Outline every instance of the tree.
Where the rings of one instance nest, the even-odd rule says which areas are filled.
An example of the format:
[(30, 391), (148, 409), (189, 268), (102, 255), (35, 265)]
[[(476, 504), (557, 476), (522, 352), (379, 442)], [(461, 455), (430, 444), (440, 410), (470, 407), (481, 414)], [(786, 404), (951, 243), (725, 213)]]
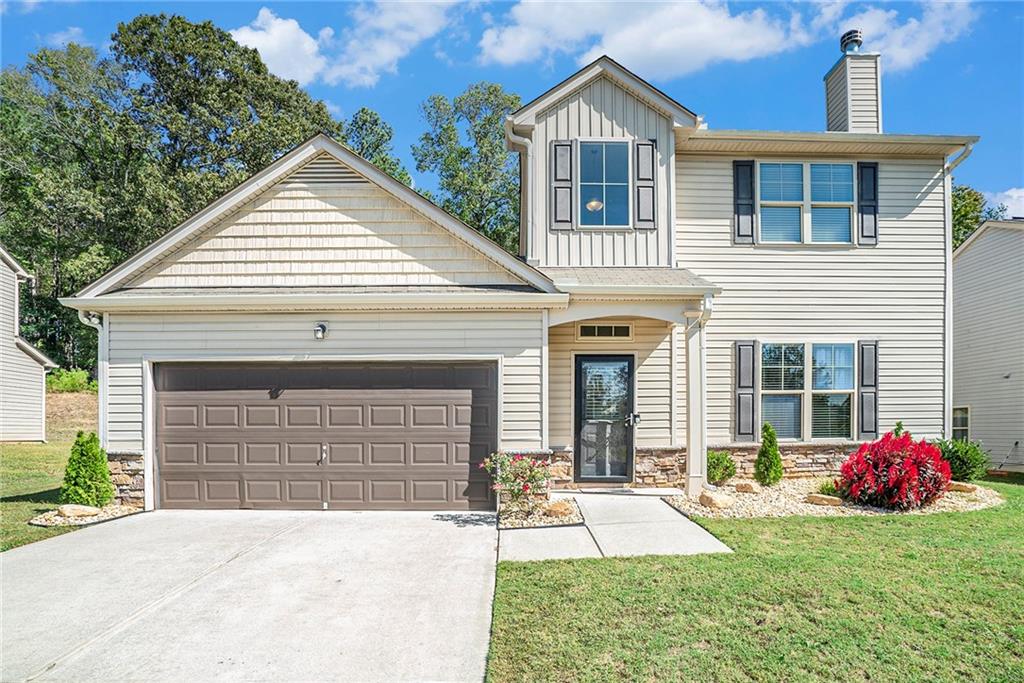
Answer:
[(429, 127), (412, 150), (418, 172), (433, 172), (438, 178), (438, 193), (425, 193), (448, 211), (513, 253), (517, 253), (519, 217), (519, 178), (515, 155), (506, 150), (504, 136), (504, 121), (507, 115), (519, 107), (521, 101), (517, 95), (507, 92), (498, 84), (482, 82), (471, 86), (451, 101), (441, 95), (433, 95), (420, 107)]
[(957, 185), (952, 188), (953, 249), (957, 249), (985, 220), (998, 220), (1005, 219), (1007, 215), (1007, 207), (1001, 204), (994, 207), (987, 205), (987, 201), (982, 193), (967, 185)]
[[(111, 58), (100, 59), (93, 49), (72, 44), (61, 50), (44, 49), (30, 56), (25, 67), (4, 69), (0, 83), (0, 241), (38, 278), (35, 296), (23, 287), (22, 332), (64, 367), (95, 367), (95, 331), (79, 323), (75, 312), (60, 305), (56, 298), (71, 295), (231, 188), (318, 131), (344, 139), (345, 127), (295, 84), (270, 74), (255, 51), (235, 43), (231, 36), (208, 22), (196, 25), (180, 17), (143, 15), (119, 26), (111, 41)], [(361, 109), (349, 127), (358, 151), (406, 183), (409, 175), (391, 153), (391, 130), (373, 111)]]
[(343, 138), (347, 146), (385, 172), (406, 185), (411, 185), (411, 177), (398, 158), (394, 156), (392, 144), (393, 130), (391, 126), (384, 122), (378, 113), (368, 108), (364, 107), (359, 109), (345, 125), (343, 131)]
[(783, 475), (783, 469), (780, 452), (778, 446), (776, 433), (770, 423), (765, 422), (762, 427), (762, 442), (757, 454), (755, 462), (754, 475), (755, 479), (763, 485), (770, 486), (779, 482)]
[(96, 434), (79, 431), (71, 450), (59, 496), (60, 504), (77, 504), (98, 507), (104, 506), (113, 499), (114, 490), (107, 462), (107, 455), (100, 445), (99, 439)]

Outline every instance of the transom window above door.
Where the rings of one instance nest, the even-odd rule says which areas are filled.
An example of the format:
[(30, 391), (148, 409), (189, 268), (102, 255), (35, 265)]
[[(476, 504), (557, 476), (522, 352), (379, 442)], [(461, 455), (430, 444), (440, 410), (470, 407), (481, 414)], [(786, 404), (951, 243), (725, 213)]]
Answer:
[(580, 174), (579, 197), (579, 225), (586, 227), (628, 227), (630, 223), (630, 197), (629, 184), (630, 142), (610, 142), (580, 141), (579, 146), (579, 166)]

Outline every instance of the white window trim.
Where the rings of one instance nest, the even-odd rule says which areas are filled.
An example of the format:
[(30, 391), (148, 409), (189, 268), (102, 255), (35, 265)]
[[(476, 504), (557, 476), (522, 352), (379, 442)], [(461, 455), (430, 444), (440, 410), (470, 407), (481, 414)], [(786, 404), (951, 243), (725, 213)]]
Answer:
[[(762, 381), (763, 355), (757, 358), (757, 373), (756, 384), (758, 395), (757, 409), (760, 423), (764, 423), (761, 399), (763, 395), (800, 395), (801, 436), (797, 439), (779, 438), (779, 443), (796, 444), (851, 442), (856, 440), (858, 359), (857, 348), (858, 340), (817, 338), (810, 337), (797, 339), (785, 338), (758, 339), (759, 354), (765, 345), (804, 345), (804, 387), (800, 390), (764, 390)], [(851, 345), (853, 349), (853, 387), (848, 390), (813, 390), (813, 344)], [(851, 429), (848, 437), (813, 437), (813, 394), (847, 394), (851, 396)], [(758, 443), (761, 424), (758, 424)]]
[[(762, 244), (772, 246), (800, 246), (849, 248), (857, 246), (856, 213), (856, 203), (858, 195), (857, 161), (849, 159), (838, 159), (826, 158), (807, 161), (800, 159), (782, 158), (755, 159), (755, 168), (754, 191), (756, 204), (755, 213), (755, 244)], [(853, 200), (849, 202), (811, 202), (811, 187), (810, 168), (811, 164), (840, 164), (852, 166), (853, 174)], [(761, 202), (760, 184), (762, 164), (802, 164), (803, 202), (771, 201)], [(761, 205), (771, 207), (800, 207), (801, 211), (801, 241), (766, 241), (761, 239)], [(845, 207), (850, 209), (850, 225), (851, 239), (847, 242), (821, 241), (812, 241), (811, 209), (814, 207)]]
[(972, 423), (971, 412), (971, 406), (967, 405), (961, 405), (959, 406), (953, 406), (951, 410), (950, 427), (950, 438), (955, 440), (955, 432), (962, 429), (955, 427), (954, 417), (957, 410), (963, 410), (967, 411), (967, 441), (972, 440), (972, 431), (971, 427)]
[[(590, 322), (581, 322), (576, 324), (575, 333), (575, 341), (584, 343), (634, 342), (634, 325), (630, 322), (602, 322), (598, 323)], [(619, 337), (613, 336), (601, 337), (597, 336), (591, 337), (581, 335), (581, 329), (586, 326), (598, 327), (602, 326), (615, 327), (628, 327), (629, 333), (627, 337)]]
[[(633, 205), (634, 181), (633, 155), (634, 140), (630, 138), (598, 137), (581, 137), (576, 139), (575, 169), (574, 170), (576, 180), (573, 190), (574, 210), (577, 217), (573, 228), (582, 231), (630, 231), (634, 229)], [(581, 171), (582, 152), (581, 148), (583, 143), (619, 143), (627, 145), (627, 223), (623, 225), (582, 225), (581, 189), (583, 183)]]

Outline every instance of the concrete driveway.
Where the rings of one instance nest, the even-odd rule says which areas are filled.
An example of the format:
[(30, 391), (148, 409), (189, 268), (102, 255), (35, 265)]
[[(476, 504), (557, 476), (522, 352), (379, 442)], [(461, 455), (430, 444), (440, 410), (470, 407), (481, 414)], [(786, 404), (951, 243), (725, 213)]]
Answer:
[(157, 511), (99, 525), (0, 554), (2, 577), (2, 680), (114, 681), (255, 680), (397, 680), (480, 681), (484, 676), (493, 592), (496, 538), (493, 515), (472, 513), (362, 512)]

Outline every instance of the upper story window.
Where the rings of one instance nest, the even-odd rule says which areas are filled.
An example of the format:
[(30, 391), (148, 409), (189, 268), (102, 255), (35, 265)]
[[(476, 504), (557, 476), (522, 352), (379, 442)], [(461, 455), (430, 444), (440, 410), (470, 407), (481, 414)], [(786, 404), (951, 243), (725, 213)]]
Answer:
[(629, 158), (630, 142), (603, 142), (581, 141), (579, 145), (579, 166), (580, 174), (579, 207), (578, 213), (580, 225), (586, 227), (628, 227), (630, 223)]
[(853, 163), (822, 163), (762, 162), (758, 166), (760, 233), (760, 242), (799, 243), (836, 243), (851, 244), (855, 193)]

